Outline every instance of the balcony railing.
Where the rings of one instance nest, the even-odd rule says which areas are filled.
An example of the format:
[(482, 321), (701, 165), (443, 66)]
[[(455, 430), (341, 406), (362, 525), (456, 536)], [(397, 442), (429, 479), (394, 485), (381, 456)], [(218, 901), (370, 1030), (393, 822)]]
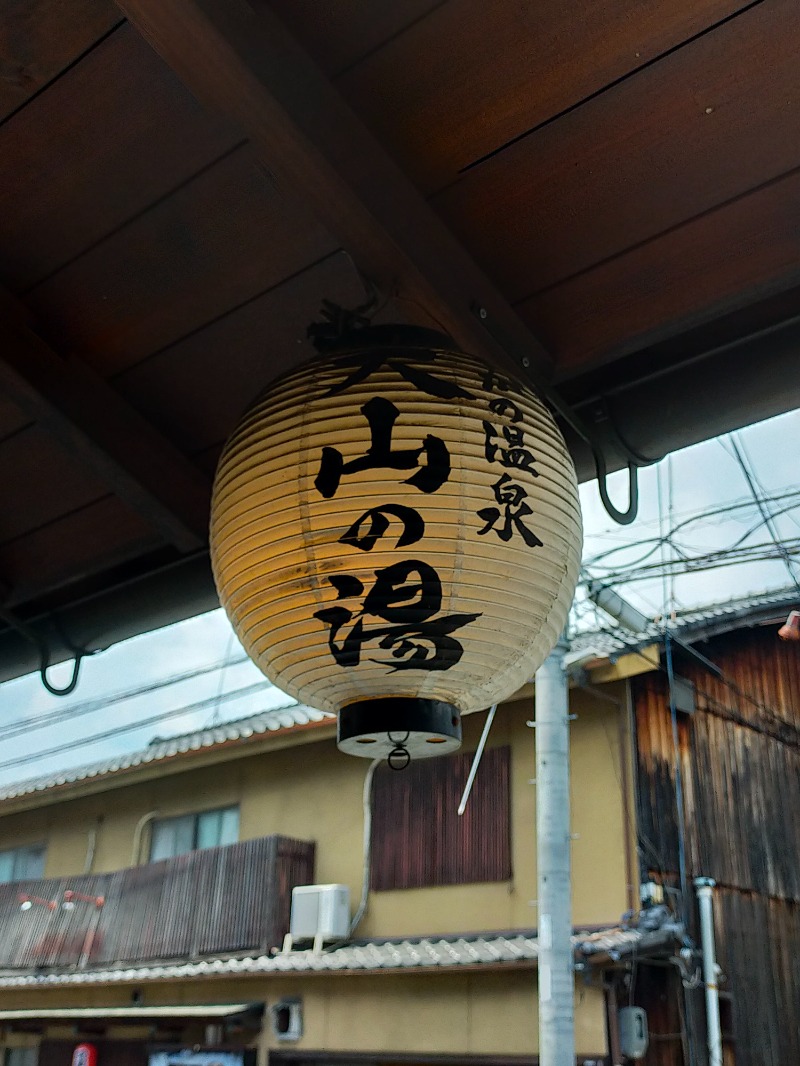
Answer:
[[(0, 884), (0, 969), (34, 969), (112, 965), (116, 963), (201, 958), (208, 955), (254, 951), (263, 952), (280, 945), (288, 929), (292, 887), (313, 882), (314, 844), (274, 835), (228, 846), (191, 852), (171, 859), (105, 874)], [(64, 909), (64, 900), (75, 905)], [(26, 899), (31, 906), (20, 909)]]

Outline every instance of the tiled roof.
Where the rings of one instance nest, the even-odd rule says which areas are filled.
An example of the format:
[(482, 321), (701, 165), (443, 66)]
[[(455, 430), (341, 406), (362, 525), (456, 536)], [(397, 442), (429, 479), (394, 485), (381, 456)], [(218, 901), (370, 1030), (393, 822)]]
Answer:
[[(0, 987), (46, 987), (66, 985), (138, 983), (183, 979), (260, 975), (438, 970), (465, 967), (501, 967), (506, 965), (535, 962), (539, 954), (535, 932), (504, 934), (376, 941), (348, 944), (317, 953), (305, 950), (282, 954), (210, 959), (204, 961), (79, 971), (0, 975)], [(590, 933), (576, 933), (573, 938), (576, 957), (589, 959), (598, 955), (616, 959), (635, 952), (638, 958), (672, 944), (681, 931), (680, 926), (668, 923), (654, 932), (618, 927)]]
[(297, 728), (336, 719), (332, 713), (319, 711), (300, 704), (259, 713), (220, 725), (165, 739), (156, 738), (144, 749), (102, 761), (39, 777), (29, 779), (0, 788), (0, 802), (66, 785), (98, 778), (188, 753), (228, 743), (253, 739), (275, 732)]
[[(762, 624), (770, 617), (780, 617), (781, 613), (800, 601), (796, 588), (791, 587), (740, 597), (723, 602), (678, 612), (670, 624), (671, 630), (685, 639), (692, 639), (696, 631), (707, 630), (720, 633), (755, 624)], [(593, 649), (601, 656), (618, 656), (643, 644), (663, 641), (663, 625), (654, 621), (638, 635), (618, 627), (611, 627), (579, 632), (571, 638), (571, 649), (576, 650)]]

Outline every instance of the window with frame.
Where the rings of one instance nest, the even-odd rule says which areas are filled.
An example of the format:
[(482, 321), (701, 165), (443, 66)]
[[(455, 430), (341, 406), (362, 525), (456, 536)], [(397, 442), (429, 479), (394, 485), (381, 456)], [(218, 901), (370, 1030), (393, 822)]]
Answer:
[(0, 883), (7, 883), (16, 881), (38, 879), (44, 876), (46, 845), (42, 844), (0, 850)]
[(172, 858), (192, 851), (236, 843), (239, 835), (239, 806), (222, 808), (153, 821), (150, 849), (150, 862)]
[(38, 1047), (17, 1047), (15, 1048), (6, 1048), (4, 1055), (4, 1066), (37, 1066), (38, 1056)]
[(413, 761), (405, 771), (397, 772), (383, 766), (374, 774), (370, 880), (373, 891), (509, 880), (512, 876), (510, 824), (510, 748), (505, 746), (485, 750), (464, 815), (459, 818), (457, 811), (474, 755), (470, 753)]

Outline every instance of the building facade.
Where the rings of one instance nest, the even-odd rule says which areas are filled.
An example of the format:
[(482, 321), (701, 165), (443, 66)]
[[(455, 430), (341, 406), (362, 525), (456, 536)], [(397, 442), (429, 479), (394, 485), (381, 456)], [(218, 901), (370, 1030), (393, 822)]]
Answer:
[[(295, 707), (164, 743), (126, 759), (6, 790), (0, 805), (0, 859), (10, 876), (0, 892), (0, 1016), (7, 1050), (39, 1047), (44, 1061), (61, 1062), (84, 1035), (100, 1049), (118, 1040), (142, 1063), (153, 1046), (206, 1044), (207, 1033), (255, 1047), (260, 1057), (309, 1061), (333, 1057), (428, 1061), (436, 1058), (534, 1061), (537, 1042), (534, 736), (530, 692), (499, 708), (464, 816), (455, 813), (485, 716), (466, 719), (464, 754), (426, 761), (401, 774), (378, 768), (371, 788), (372, 824), (367, 911), (346, 945), (328, 944), (316, 955), (306, 943), (280, 955), (293, 884), (345, 884), (355, 912), (364, 882), (363, 793), (368, 761), (345, 757), (336, 750), (331, 718)], [(628, 831), (632, 808), (621, 684), (615, 684), (613, 701), (575, 688), (572, 703), (574, 921), (593, 958), (602, 954), (604, 936), (619, 937), (623, 952), (634, 935), (618, 927), (636, 897), (634, 843)], [(608, 1049), (602, 971), (592, 963), (575, 982), (579, 1061), (602, 1061)], [(275, 1029), (273, 1007), (289, 1000), (301, 1003), (302, 1035), (289, 1041)], [(203, 1005), (214, 1009), (206, 1018), (184, 1012)], [(213, 1019), (227, 1004), (231, 1009), (220, 1025)]]
[[(273, 711), (184, 737), (155, 741), (141, 753), (7, 788), (0, 794), (0, 1022), (6, 1066), (65, 1066), (81, 1043), (93, 1046), (99, 1066), (243, 1064), (392, 1063), (531, 1065), (537, 1061), (535, 736), (531, 690), (499, 707), (463, 818), (456, 813), (486, 716), (468, 716), (462, 754), (423, 761), (400, 773), (379, 767), (365, 791), (369, 763), (337, 752), (333, 717), (301, 707)], [(650, 1066), (701, 1066), (706, 1060), (706, 1023), (693, 878), (713, 877), (725, 1066), (774, 1066), (799, 1059), (800, 948), (798, 718), (800, 655), (776, 639), (774, 625), (752, 628), (756, 612), (697, 617), (675, 631), (671, 681), (657, 633), (623, 643), (617, 634), (593, 634), (575, 642), (570, 693), (573, 903), (577, 1063), (622, 1063), (626, 1046), (619, 1011), (639, 1005), (648, 1013)], [(307, 938), (285, 946), (293, 886), (346, 885), (356, 925), (315, 947)]]

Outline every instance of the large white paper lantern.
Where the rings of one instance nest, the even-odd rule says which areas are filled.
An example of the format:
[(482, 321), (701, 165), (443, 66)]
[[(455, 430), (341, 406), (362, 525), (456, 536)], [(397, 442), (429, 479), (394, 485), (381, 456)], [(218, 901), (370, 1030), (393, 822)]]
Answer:
[(457, 350), (449, 337), (409, 327), (372, 327), (350, 334), (341, 347), (277, 379), (252, 405), (225, 446), (214, 484), (210, 552), (220, 599), (244, 648), (271, 681), (294, 697), (317, 708), (339, 712), (339, 747), (363, 755), (408, 751), (413, 756), (441, 754), (460, 745), (460, 715), (500, 702), (530, 678), (560, 637), (574, 592), (581, 556), (581, 522), (575, 472), (565, 443), (550, 413), (530, 389)]

